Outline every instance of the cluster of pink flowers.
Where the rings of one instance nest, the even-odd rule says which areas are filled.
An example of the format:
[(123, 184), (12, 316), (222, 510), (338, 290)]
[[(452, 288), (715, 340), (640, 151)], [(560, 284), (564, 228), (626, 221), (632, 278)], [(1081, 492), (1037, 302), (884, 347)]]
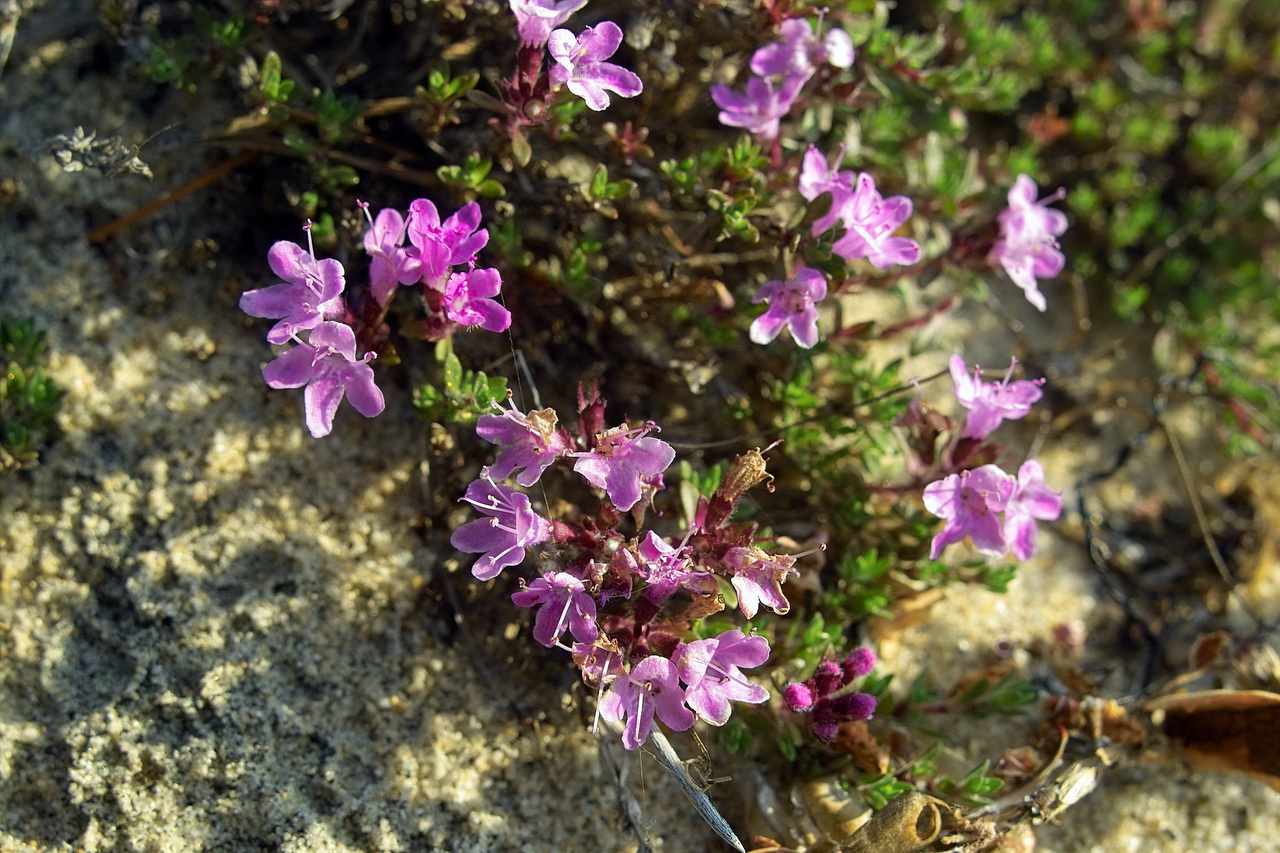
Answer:
[[(768, 639), (732, 630), (710, 638), (692, 639), (686, 618), (658, 618), (677, 597), (690, 599), (704, 615), (723, 607), (716, 578), (729, 579), (745, 617), (753, 618), (762, 606), (780, 614), (790, 609), (780, 586), (796, 572), (793, 556), (772, 554), (755, 537), (755, 525), (728, 521), (733, 508), (747, 488), (766, 477), (747, 463), (729, 473), (715, 495), (702, 501), (688, 531), (678, 540), (667, 540), (651, 529), (627, 538), (616, 529), (627, 512), (640, 523), (675, 455), (670, 445), (654, 436), (657, 425), (603, 427), (603, 402), (594, 391), (580, 397), (577, 437), (563, 427), (553, 409), (522, 412), (511, 406), (480, 418), (476, 433), (502, 449), (462, 498), (483, 515), (456, 529), (450, 542), (461, 551), (481, 554), (471, 569), (476, 579), (487, 580), (524, 561), (531, 548), (550, 543), (556, 545), (539, 560), (539, 574), (511, 597), (518, 606), (537, 608), (532, 635), (539, 644), (569, 650), (588, 684), (601, 692), (600, 715), (624, 723), (623, 745), (633, 750), (646, 740), (656, 717), (676, 731), (689, 728), (696, 717), (718, 726), (729, 720), (731, 702), (759, 703), (767, 700), (767, 690), (748, 681), (740, 670), (761, 665), (769, 657)], [(562, 461), (608, 497), (595, 516), (555, 520), (536, 513), (528, 495), (498, 481), (512, 477), (523, 488), (533, 487), (553, 465)]]
[[(799, 180), (800, 193), (810, 202), (827, 192), (831, 197), (831, 210), (813, 223), (811, 232), (814, 237), (840, 225), (844, 232), (832, 243), (832, 250), (850, 262), (863, 258), (882, 270), (900, 264), (915, 264), (920, 258), (920, 246), (914, 239), (892, 235), (912, 214), (912, 202), (904, 196), (881, 197), (870, 174), (842, 172), (830, 167), (818, 150), (811, 145), (804, 158)], [(800, 267), (792, 279), (785, 281), (771, 280), (758, 291), (753, 301), (769, 303), (766, 312), (754, 321), (750, 330), (751, 341), (762, 344), (772, 341), (784, 328), (788, 328), (795, 342), (803, 348), (811, 348), (819, 340), (817, 304), (827, 295), (827, 281), (822, 272), (810, 267)]]
[(370, 259), (368, 288), (353, 307), (346, 297), (346, 271), (337, 259), (316, 259), (307, 223), (308, 249), (287, 241), (276, 242), (267, 253), (270, 267), (284, 282), (242, 293), (239, 306), (248, 315), (278, 320), (266, 336), (269, 344), (295, 344), (263, 368), (263, 376), (271, 389), (304, 387), (305, 422), (314, 438), (330, 434), (339, 403), (345, 398), (366, 418), (380, 414), (386, 404), (369, 365), (376, 353), (356, 354), (361, 331), (381, 323), (398, 288), (420, 285), (428, 339), (439, 340), (461, 327), (479, 327), (496, 333), (508, 329), (512, 316), (496, 299), (502, 280), (496, 269), (476, 269), (477, 253), (487, 244), (488, 230), (479, 228), (481, 216), (478, 204), (468, 204), (442, 222), (434, 204), (425, 198), (412, 202), (407, 217), (392, 208), (380, 211), (364, 235), (364, 245)]
[(608, 60), (620, 46), (623, 36), (621, 28), (613, 21), (604, 21), (593, 27), (587, 27), (578, 35), (559, 27), (571, 14), (584, 6), (588, 0), (508, 0), (516, 18), (521, 44), (520, 68), (516, 81), (508, 86), (508, 100), (526, 102), (535, 100), (545, 90), (541, 75), (544, 45), (554, 61), (547, 80), (552, 91), (562, 87), (582, 98), (590, 109), (600, 111), (610, 106), (610, 92), (626, 99), (640, 94), (644, 87), (636, 74)]
[(854, 51), (851, 37), (843, 29), (831, 28), (821, 40), (807, 20), (793, 17), (781, 23), (778, 40), (757, 50), (752, 56), (750, 67), (752, 72), (742, 93), (720, 84), (711, 87), (711, 97), (720, 109), (719, 120), (725, 125), (745, 128), (768, 142), (778, 138), (780, 121), (787, 114), (800, 91), (824, 64), (845, 69), (853, 63)]
[[(1045, 485), (1043, 466), (1033, 458), (1023, 463), (1014, 477), (992, 463), (952, 473), (924, 488), (923, 498), (926, 509), (947, 522), (932, 543), (930, 557), (935, 560), (947, 545), (969, 539), (980, 552), (996, 558), (1011, 553), (1020, 560), (1029, 559), (1036, 551), (1036, 520), (1057, 520), (1062, 510), (1062, 495)], [(957, 355), (949, 362), (957, 400), (968, 412), (960, 439), (970, 444), (982, 441), (1004, 421), (1022, 418), (1041, 397), (1043, 380), (1010, 380), (1015, 361), (1001, 382), (985, 382), (976, 367), (971, 376), (964, 359)]]
[[(864, 259), (881, 270), (920, 262), (920, 244), (908, 237), (894, 235), (912, 215), (913, 203), (907, 196), (882, 197), (871, 174), (838, 170), (845, 153), (842, 146), (832, 165), (812, 144), (803, 156), (798, 183), (800, 195), (810, 202), (829, 195), (829, 208), (811, 224), (811, 237), (833, 232), (830, 250), (849, 262)], [(820, 39), (807, 19), (790, 17), (779, 26), (780, 39), (755, 51), (750, 62), (752, 74), (742, 92), (714, 84), (710, 94), (720, 110), (721, 123), (746, 129), (773, 145), (777, 159), (780, 124), (803, 87), (825, 65), (847, 69), (855, 59), (852, 41), (845, 31), (833, 27)], [(1036, 307), (1043, 311), (1047, 307), (1036, 280), (1058, 274), (1065, 262), (1056, 240), (1068, 225), (1064, 214), (1046, 205), (1064, 196), (1063, 191), (1037, 202), (1035, 183), (1025, 175), (1019, 175), (1008, 195), (1009, 207), (998, 217), (1002, 235), (989, 252), (988, 262), (1003, 267)], [(826, 296), (827, 282), (816, 269), (802, 266), (790, 281), (770, 280), (755, 296), (754, 303), (767, 302), (770, 308), (751, 325), (750, 336), (757, 343), (769, 343), (786, 327), (798, 345), (810, 349), (819, 339), (816, 304)]]
[[(913, 204), (907, 196), (882, 197), (871, 175), (838, 170), (812, 145), (804, 155), (798, 179), (799, 193), (811, 203), (824, 195), (830, 195), (830, 208), (811, 224), (811, 235), (815, 237), (836, 230), (831, 250), (850, 262), (864, 258), (878, 269), (918, 263), (922, 250), (915, 239), (893, 235), (912, 216)], [(997, 217), (1003, 233), (988, 255), (989, 263), (1002, 265), (1032, 303), (1043, 312), (1047, 303), (1037, 286), (1037, 278), (1051, 277), (1061, 271), (1065, 262), (1055, 238), (1067, 229), (1066, 215), (1046, 205), (1066, 195), (1062, 189), (1049, 198), (1036, 202), (1036, 184), (1021, 174), (1008, 195), (1009, 207)], [(750, 340), (763, 344), (772, 341), (786, 327), (799, 346), (809, 349), (819, 341), (817, 304), (827, 295), (828, 284), (822, 272), (810, 267), (800, 267), (790, 281), (771, 280), (758, 291), (753, 301), (768, 303), (768, 309), (751, 324)], [(843, 147), (835, 160), (843, 160)]]

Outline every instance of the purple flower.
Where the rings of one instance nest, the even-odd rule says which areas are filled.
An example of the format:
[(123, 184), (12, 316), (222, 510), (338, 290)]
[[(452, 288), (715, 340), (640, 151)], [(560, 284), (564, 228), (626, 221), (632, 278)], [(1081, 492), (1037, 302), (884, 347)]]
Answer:
[(562, 0), (558, 2), (551, 0), (509, 0), (510, 6), (517, 19), (518, 31), (523, 44), (538, 47), (546, 44), (553, 29), (561, 25), (571, 14), (584, 6), (588, 0)]
[(718, 117), (722, 124), (745, 128), (765, 140), (772, 141), (778, 137), (780, 119), (786, 115), (806, 78), (796, 75), (785, 77), (777, 89), (772, 80), (756, 76), (749, 77), (744, 94), (723, 85), (713, 85), (710, 89), (712, 98), (721, 111)]
[(670, 445), (658, 439), (646, 436), (656, 426), (649, 424), (635, 430), (622, 425), (599, 435), (597, 444), (591, 451), (577, 454), (574, 470), (583, 476), (593, 485), (606, 491), (611, 502), (621, 511), (628, 511), (640, 500), (644, 478), (660, 474), (672, 463), (675, 454)]
[(474, 263), (479, 252), (488, 242), (488, 229), (477, 229), (481, 220), (481, 210), (476, 202), (466, 204), (442, 223), (435, 205), (425, 198), (412, 201), (407, 226), (407, 234), (413, 246), (407, 253), (421, 263), (422, 279), (427, 286), (437, 290), (443, 290), (452, 265)]
[(462, 552), (482, 553), (473, 566), (472, 573), (478, 580), (490, 580), (506, 567), (518, 564), (524, 559), (526, 548), (550, 540), (552, 531), (550, 522), (532, 511), (529, 497), (503, 485), (482, 478), (471, 483), (462, 499), (489, 517), (470, 521), (460, 526), (452, 535), (450, 541), (453, 547)]
[(946, 545), (961, 541), (967, 536), (981, 552), (994, 556), (1002, 555), (1006, 550), (1006, 541), (996, 514), (1003, 511), (1016, 483), (1015, 479), (992, 464), (950, 475), (925, 487), (922, 500), (927, 510), (947, 522), (933, 541), (929, 558), (936, 559)]
[(984, 439), (1006, 419), (1017, 420), (1028, 414), (1034, 403), (1041, 399), (1044, 379), (1008, 381), (1018, 360), (1013, 359), (1004, 379), (999, 382), (991, 383), (982, 381), (980, 368), (975, 367), (971, 376), (963, 358), (958, 354), (952, 356), (949, 363), (956, 399), (968, 412), (962, 438)]
[(527, 488), (535, 484), (555, 459), (571, 452), (572, 448), (565, 433), (557, 427), (558, 418), (553, 409), (533, 410), (527, 416), (513, 408), (498, 415), (490, 414), (482, 416), (477, 423), (477, 434), (485, 440), (495, 444), (506, 445), (489, 468), (490, 477), (497, 480), (505, 479), (518, 469), (525, 469), (516, 481), (520, 485)]
[(813, 689), (808, 684), (800, 682), (787, 685), (783, 691), (784, 701), (793, 712), (801, 713), (811, 710), (814, 706), (817, 698)]
[(353, 330), (345, 324), (327, 321), (319, 324), (310, 332), (309, 341), (287, 350), (264, 367), (262, 373), (269, 387), (279, 389), (306, 386), (304, 393), (305, 420), (312, 437), (322, 437), (330, 433), (337, 408), (345, 395), (356, 410), (366, 417), (374, 417), (384, 409), (384, 396), (374, 382), (373, 372), (367, 363), (375, 356), (370, 352), (358, 361), (355, 356), (356, 341)]
[(622, 739), (624, 747), (633, 751), (646, 741), (655, 715), (674, 731), (683, 731), (692, 727), (696, 715), (684, 705), (684, 696), (678, 685), (676, 666), (668, 659), (651, 655), (636, 663), (630, 672), (614, 681), (611, 688), (601, 701), (600, 712), (604, 718), (616, 722), (626, 719)]
[[(832, 197), (830, 208), (826, 214), (812, 223), (811, 234), (817, 236), (832, 228), (840, 219), (842, 209), (853, 192), (853, 173), (837, 171), (827, 163), (826, 159), (812, 144), (804, 154), (799, 180), (799, 190), (805, 199), (813, 201), (824, 193), (830, 193)], [(842, 145), (834, 163), (839, 164), (845, 155)]]
[(843, 684), (851, 683), (855, 679), (867, 675), (873, 670), (877, 662), (877, 657), (874, 651), (866, 647), (858, 647), (841, 663), (842, 679)]
[(830, 743), (839, 735), (839, 723), (869, 719), (873, 716), (877, 703), (876, 698), (868, 693), (851, 692), (832, 697), (825, 697), (817, 701), (812, 711), (811, 729), (817, 738), (825, 743)]
[(286, 343), (296, 333), (314, 328), (323, 321), (337, 319), (345, 313), (341, 295), (345, 286), (344, 271), (340, 262), (333, 259), (316, 260), (310, 252), (292, 242), (278, 241), (269, 249), (268, 260), (272, 271), (287, 282), (243, 293), (238, 306), (249, 316), (281, 320), (267, 333), (267, 341), (276, 345)]
[(445, 311), (449, 320), (464, 326), (477, 326), (491, 332), (501, 332), (510, 327), (511, 313), (493, 298), (499, 293), (502, 282), (498, 270), (490, 268), (476, 270), (473, 264), (467, 272), (454, 273), (449, 276), (445, 289)]
[(690, 708), (712, 725), (724, 725), (731, 715), (730, 701), (758, 704), (767, 700), (769, 694), (765, 688), (747, 681), (739, 667), (757, 667), (768, 659), (770, 651), (767, 639), (759, 636), (746, 637), (740, 630), (734, 629), (714, 637), (680, 645), (673, 656), (680, 678), (686, 683), (685, 700)]
[(833, 67), (846, 68), (853, 63), (854, 51), (851, 37), (842, 29), (832, 28), (821, 42), (807, 20), (792, 18), (783, 22), (779, 28), (780, 40), (760, 48), (754, 53), (750, 65), (752, 72), (763, 77), (772, 75), (781, 76), (799, 75), (806, 79), (812, 76), (823, 62), (829, 62)]
[(568, 29), (558, 29), (551, 33), (547, 48), (557, 64), (551, 68), (549, 78), (553, 87), (564, 85), (573, 93), (582, 98), (592, 110), (601, 111), (610, 105), (610, 90), (623, 98), (639, 95), (643, 88), (642, 82), (636, 74), (613, 63), (603, 61), (616, 52), (623, 36), (621, 29), (613, 21), (604, 21), (594, 27), (587, 27), (580, 36), (575, 37)]
[(596, 605), (581, 579), (567, 572), (553, 572), (532, 581), (526, 589), (512, 595), (512, 601), (520, 607), (542, 606), (536, 615), (533, 635), (536, 641), (548, 647), (556, 645), (567, 628), (580, 643), (593, 643), (599, 635), (596, 623)]
[(811, 729), (820, 740), (829, 743), (837, 737), (841, 722), (869, 719), (873, 714), (876, 706), (876, 698), (869, 694), (851, 691), (840, 693), (856, 679), (865, 675), (874, 667), (876, 656), (869, 648), (858, 648), (842, 663), (827, 661), (820, 663), (813, 676), (803, 682), (789, 684), (783, 691), (783, 699), (792, 712), (808, 714)]
[(769, 555), (758, 547), (730, 547), (723, 560), (735, 571), (731, 582), (738, 596), (740, 609), (748, 619), (754, 618), (761, 604), (779, 615), (789, 612), (790, 605), (781, 590), (781, 585), (789, 575), (799, 574), (793, 567), (795, 557), (788, 555)]
[(1019, 467), (1016, 486), (1006, 502), (1003, 534), (1012, 552), (1018, 559), (1025, 560), (1034, 555), (1036, 548), (1036, 531), (1035, 520), (1055, 520), (1060, 516), (1062, 507), (1062, 495), (1048, 488), (1044, 483), (1044, 471), (1038, 460), (1028, 460)]
[[(370, 292), (376, 302), (385, 307), (398, 285), (409, 285), (421, 280), (422, 270), (420, 261), (412, 257), (403, 246), (406, 226), (405, 220), (397, 210), (388, 208), (380, 211), (376, 219), (370, 221), (370, 227), (365, 233), (363, 240), (366, 252), (371, 256), (370, 267)], [(368, 217), (367, 204), (364, 211)]]
[(861, 172), (856, 179), (854, 192), (840, 199), (839, 217), (848, 232), (832, 244), (832, 251), (850, 261), (865, 257), (877, 268), (886, 269), (896, 264), (914, 264), (921, 257), (918, 242), (908, 238), (891, 236), (912, 214), (912, 201), (903, 195), (884, 199), (876, 189), (873, 177)]
[(709, 573), (702, 571), (692, 571), (687, 555), (687, 546), (674, 547), (650, 530), (641, 541), (637, 550), (640, 557), (633, 572), (646, 581), (645, 597), (658, 604), (665, 602), (679, 587), (696, 588), (699, 581), (711, 581)]
[(827, 295), (827, 284), (824, 274), (813, 268), (801, 267), (792, 279), (787, 281), (771, 280), (759, 290), (753, 299), (755, 303), (768, 302), (769, 306), (766, 312), (754, 320), (750, 328), (750, 339), (757, 344), (769, 344), (786, 326), (798, 345), (807, 349), (815, 345), (819, 338), (817, 324), (818, 311), (815, 305)]
[(1054, 194), (1040, 201), (1036, 201), (1037, 187), (1033, 180), (1025, 174), (1020, 174), (1008, 194), (1009, 207), (999, 215), (998, 220), (1002, 230), (1001, 238), (994, 244), (988, 256), (989, 264), (999, 263), (1025, 294), (1027, 299), (1042, 312), (1048, 307), (1045, 299), (1038, 289), (1037, 279), (1056, 276), (1064, 267), (1065, 259), (1056, 240), (1067, 228), (1067, 219), (1063, 212), (1047, 207), (1052, 202), (1065, 197), (1065, 191), (1060, 189)]

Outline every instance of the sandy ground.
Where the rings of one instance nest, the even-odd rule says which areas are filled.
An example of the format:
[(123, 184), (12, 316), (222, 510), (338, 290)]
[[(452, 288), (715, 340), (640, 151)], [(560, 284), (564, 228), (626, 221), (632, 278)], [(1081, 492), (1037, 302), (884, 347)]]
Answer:
[[(106, 134), (148, 124), (114, 79), (95, 73), (91, 4), (67, 2), (30, 12), (0, 85), (0, 309), (33, 319), (49, 335), (52, 376), (67, 390), (58, 439), (37, 469), (0, 479), (0, 850), (627, 851), (637, 847), (580, 709), (573, 675), (555, 655), (531, 652), (527, 637), (502, 636), (501, 595), (473, 604), (441, 533), (414, 532), (432, 452), (423, 426), (410, 416), (406, 388), (391, 389), (388, 414), (370, 422), (342, 410), (332, 439), (316, 442), (304, 431), (299, 395), (265, 390), (257, 372), (270, 356), (258, 325), (234, 308), (243, 273), (214, 252), (168, 249), (195, 244), (205, 197), (194, 196), (148, 220), (103, 251), (88, 244), (85, 233), (202, 170), (213, 152), (153, 158), (158, 180), (63, 173), (40, 149), (40, 140), (82, 124)], [(1058, 826), (1041, 829), (1041, 851), (1265, 851), (1280, 834), (1277, 796), (1259, 784), (1159, 761), (1118, 769)], [(927, 658), (944, 674), (1000, 635), (1028, 643), (1068, 617), (1096, 624), (1106, 613), (1070, 545), (1059, 541), (1023, 573), (1010, 596), (965, 591), (930, 623), (903, 636), (903, 673)], [(669, 852), (713, 849), (710, 834), (655, 764), (631, 757), (626, 785), (642, 806), (653, 845)], [(462, 620), (448, 604), (448, 589), (461, 590)]]

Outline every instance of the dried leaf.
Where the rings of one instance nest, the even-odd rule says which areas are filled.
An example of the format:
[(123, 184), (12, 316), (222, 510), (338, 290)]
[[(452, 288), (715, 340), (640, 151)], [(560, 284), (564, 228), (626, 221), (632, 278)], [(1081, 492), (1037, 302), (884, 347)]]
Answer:
[(1280, 740), (1276, 734), (1280, 729), (1280, 695), (1264, 691), (1209, 690), (1199, 692), (1160, 697), (1146, 704), (1146, 709), (1151, 712), (1153, 721), (1169, 737), (1182, 746), (1182, 753), (1195, 767), (1242, 773), (1264, 782), (1280, 792)]

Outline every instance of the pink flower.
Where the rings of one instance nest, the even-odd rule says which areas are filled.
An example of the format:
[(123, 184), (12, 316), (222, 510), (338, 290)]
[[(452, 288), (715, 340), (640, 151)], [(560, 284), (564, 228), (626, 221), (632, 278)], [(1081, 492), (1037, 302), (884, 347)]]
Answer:
[(1012, 420), (1019, 419), (1028, 414), (1033, 404), (1041, 399), (1044, 379), (1008, 381), (1018, 360), (1013, 359), (1004, 379), (995, 383), (984, 382), (981, 378), (981, 370), (976, 366), (971, 376), (963, 357), (954, 354), (949, 361), (956, 399), (968, 412), (962, 437), (980, 439), (984, 438), (997, 428), (1005, 419)]
[(795, 557), (788, 555), (769, 555), (758, 547), (730, 547), (723, 560), (735, 571), (731, 582), (738, 596), (740, 609), (748, 619), (754, 618), (761, 604), (779, 615), (789, 612), (790, 605), (781, 590), (781, 585), (789, 575), (799, 574), (793, 567)]
[(744, 94), (723, 85), (713, 85), (710, 89), (712, 99), (721, 110), (718, 117), (722, 124), (745, 128), (765, 140), (772, 141), (778, 137), (780, 120), (786, 115), (806, 78), (793, 74), (784, 79), (777, 89), (771, 80), (756, 76), (749, 77)]
[(1019, 468), (1016, 485), (1006, 504), (1003, 534), (1012, 552), (1018, 559), (1025, 560), (1034, 555), (1036, 548), (1036, 531), (1035, 520), (1055, 520), (1060, 516), (1062, 507), (1062, 494), (1048, 488), (1044, 483), (1044, 471), (1038, 460), (1028, 460)]
[(658, 439), (645, 437), (656, 426), (650, 424), (637, 429), (620, 426), (601, 434), (597, 444), (591, 451), (577, 454), (574, 470), (583, 476), (593, 485), (606, 491), (611, 502), (621, 511), (629, 511), (640, 499), (644, 479), (660, 474), (673, 462), (675, 453), (670, 445)]
[(345, 324), (327, 321), (319, 324), (310, 332), (309, 341), (287, 350), (263, 368), (263, 376), (270, 388), (293, 388), (305, 385), (304, 400), (305, 421), (312, 436), (317, 438), (330, 434), (337, 408), (345, 395), (356, 410), (366, 417), (375, 417), (385, 406), (382, 393), (374, 383), (373, 372), (368, 363), (374, 356), (370, 352), (358, 361), (355, 356), (356, 343), (353, 330)]
[(596, 623), (596, 603), (588, 593), (582, 580), (567, 572), (553, 572), (532, 581), (526, 589), (512, 595), (512, 601), (520, 607), (542, 606), (536, 615), (533, 635), (536, 641), (548, 647), (556, 645), (567, 628), (580, 643), (593, 643), (599, 635)]
[(760, 48), (754, 53), (750, 65), (752, 72), (763, 77), (772, 75), (781, 76), (799, 75), (806, 79), (815, 73), (819, 65), (828, 61), (833, 67), (846, 68), (853, 63), (854, 49), (851, 37), (842, 29), (832, 28), (820, 42), (806, 19), (791, 18), (783, 22), (779, 28), (780, 40)]
[(621, 741), (626, 749), (633, 750), (645, 742), (652, 728), (655, 715), (674, 731), (683, 731), (692, 727), (696, 715), (684, 705), (684, 696), (678, 685), (676, 666), (668, 659), (652, 655), (635, 664), (630, 672), (614, 681), (611, 688), (601, 701), (600, 712), (604, 718), (616, 722), (626, 720)]
[(561, 25), (571, 14), (584, 6), (588, 0), (562, 0), (558, 2), (551, 0), (509, 0), (510, 6), (517, 19), (518, 31), (523, 44), (538, 47), (546, 44), (553, 29)]
[(594, 27), (587, 27), (579, 37), (564, 29), (558, 29), (551, 33), (547, 48), (557, 64), (550, 69), (550, 82), (555, 88), (565, 84), (570, 91), (583, 99), (592, 110), (601, 111), (610, 105), (610, 90), (622, 97), (633, 97), (643, 90), (642, 80), (634, 73), (615, 64), (603, 61), (615, 53), (623, 37), (621, 29), (612, 21), (604, 21)]
[(272, 271), (287, 282), (243, 293), (239, 302), (240, 309), (250, 316), (280, 320), (267, 334), (268, 343), (283, 344), (299, 332), (315, 328), (320, 322), (341, 318), (345, 309), (341, 295), (345, 287), (344, 271), (340, 262), (333, 259), (316, 260), (312, 253), (292, 242), (278, 241), (269, 249), (268, 260)]
[(968, 537), (980, 551), (992, 556), (1002, 556), (1006, 550), (1006, 543), (997, 514), (1003, 511), (1015, 488), (1016, 480), (994, 465), (988, 465), (950, 475), (925, 487), (923, 494), (924, 505), (929, 512), (947, 521), (933, 541), (929, 558), (936, 559), (946, 545), (961, 541)]
[(750, 339), (757, 344), (769, 344), (786, 326), (798, 345), (808, 350), (819, 340), (816, 303), (826, 297), (827, 285), (824, 274), (814, 268), (800, 267), (793, 279), (786, 281), (771, 280), (758, 291), (752, 302), (768, 302), (769, 306), (765, 313), (754, 320), (750, 328)]
[(640, 559), (636, 561), (634, 572), (647, 583), (644, 594), (647, 599), (659, 605), (666, 601), (679, 587), (694, 588), (701, 582), (712, 582), (709, 572), (693, 571), (687, 556), (688, 546), (674, 547), (650, 530), (641, 541), (637, 549)]
[(423, 282), (432, 289), (443, 290), (452, 265), (474, 263), (479, 252), (488, 242), (488, 229), (477, 229), (481, 220), (481, 210), (476, 202), (466, 204), (442, 223), (435, 205), (426, 198), (412, 201), (407, 226), (407, 235), (414, 248), (407, 250), (410, 257), (420, 262)]
[(444, 290), (446, 316), (450, 320), (463, 326), (477, 326), (491, 332), (502, 332), (511, 325), (511, 313), (491, 297), (496, 296), (501, 289), (501, 278), (498, 270), (490, 268), (476, 270), (473, 264), (467, 272), (452, 273), (449, 277)]
[[(398, 211), (388, 208), (380, 211), (376, 220), (370, 219), (370, 227), (365, 233), (363, 241), (366, 252), (370, 255), (370, 293), (379, 306), (386, 306), (398, 285), (407, 285), (415, 283), (421, 279), (422, 273), (421, 263), (410, 255), (403, 245), (405, 236), (406, 222)], [(368, 217), (367, 205), (363, 206)]]
[(506, 567), (519, 564), (524, 558), (526, 548), (548, 541), (551, 537), (551, 523), (534, 512), (528, 497), (506, 486), (482, 478), (471, 483), (462, 499), (489, 517), (467, 522), (454, 531), (449, 542), (459, 551), (482, 553), (473, 566), (472, 573), (478, 580), (490, 580)]
[(1002, 265), (1013, 281), (1024, 291), (1027, 300), (1043, 312), (1048, 306), (1043, 295), (1039, 292), (1037, 279), (1055, 276), (1064, 268), (1065, 260), (1056, 238), (1067, 230), (1067, 217), (1060, 211), (1047, 207), (1052, 202), (1065, 197), (1065, 191), (1060, 189), (1054, 194), (1040, 201), (1036, 201), (1037, 187), (1033, 180), (1020, 173), (1008, 195), (1009, 207), (999, 215), (998, 220), (1002, 230), (1001, 238), (994, 244), (988, 256), (989, 263)]
[[(840, 221), (841, 212), (853, 192), (853, 173), (838, 171), (827, 163), (826, 158), (811, 144), (804, 155), (799, 180), (799, 190), (805, 199), (813, 201), (824, 193), (830, 193), (832, 197), (830, 208), (826, 214), (813, 222), (810, 233), (814, 236), (824, 233)], [(835, 158), (836, 165), (843, 160), (844, 150), (843, 145)]]
[(558, 419), (553, 409), (535, 410), (526, 415), (513, 408), (498, 415), (490, 414), (482, 416), (477, 423), (476, 431), (481, 438), (494, 444), (506, 445), (489, 468), (489, 475), (496, 480), (503, 480), (519, 469), (525, 469), (515, 482), (526, 488), (533, 486), (549, 466), (559, 457), (570, 453), (572, 449), (568, 437), (557, 425)]
[(741, 630), (733, 629), (717, 636), (680, 645), (672, 657), (681, 678), (686, 684), (685, 699), (688, 706), (711, 725), (725, 725), (731, 714), (730, 701), (758, 704), (767, 700), (769, 694), (765, 688), (747, 681), (739, 667), (758, 667), (768, 659), (770, 651), (767, 639), (759, 636), (746, 637)]
[(861, 172), (856, 179), (854, 192), (846, 197), (840, 198), (839, 217), (848, 232), (832, 244), (832, 251), (850, 261), (865, 257), (876, 267), (883, 269), (900, 264), (914, 264), (920, 259), (919, 243), (909, 238), (891, 236), (912, 214), (912, 201), (903, 195), (884, 199), (876, 189), (873, 177)]

